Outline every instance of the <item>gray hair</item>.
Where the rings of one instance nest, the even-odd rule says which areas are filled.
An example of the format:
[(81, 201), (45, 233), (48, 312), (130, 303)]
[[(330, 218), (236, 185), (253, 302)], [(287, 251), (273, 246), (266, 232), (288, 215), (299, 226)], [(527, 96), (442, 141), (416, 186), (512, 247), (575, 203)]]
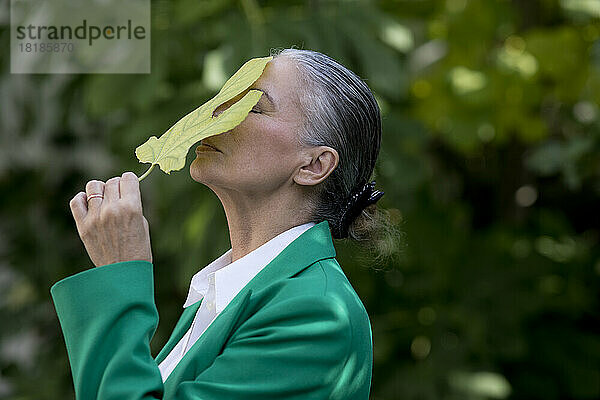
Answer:
[(323, 182), (317, 197), (313, 199), (314, 207), (313, 222), (329, 221), (334, 238), (350, 238), (360, 240), (360, 227), (373, 218), (374, 205), (369, 206), (353, 221), (341, 221), (342, 213), (352, 194), (359, 192), (370, 179), (378, 156), (381, 140), (381, 120), (379, 107), (368, 86), (355, 74), (326, 55), (314, 51), (294, 49), (286, 49), (271, 53), (276, 57), (285, 57), (295, 62), (298, 68), (302, 89), (299, 98), (305, 117), (305, 123), (299, 134), (300, 145), (313, 146), (328, 146), (334, 148), (339, 154), (339, 163), (333, 172)]

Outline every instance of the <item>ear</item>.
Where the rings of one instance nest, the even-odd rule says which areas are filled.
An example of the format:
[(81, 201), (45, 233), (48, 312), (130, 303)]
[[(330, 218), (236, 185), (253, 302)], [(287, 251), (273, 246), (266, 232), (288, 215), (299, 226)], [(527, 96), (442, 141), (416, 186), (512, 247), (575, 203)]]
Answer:
[(293, 178), (294, 182), (300, 185), (316, 185), (325, 180), (333, 171), (337, 166), (339, 162), (339, 156), (336, 150), (327, 146), (320, 146), (316, 147), (312, 147), (306, 150), (304, 165), (301, 166)]

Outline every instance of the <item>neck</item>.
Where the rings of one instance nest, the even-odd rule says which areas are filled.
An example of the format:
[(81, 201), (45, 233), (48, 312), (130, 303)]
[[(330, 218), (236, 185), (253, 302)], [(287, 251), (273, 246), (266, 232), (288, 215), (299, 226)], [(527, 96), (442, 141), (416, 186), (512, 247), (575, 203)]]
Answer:
[(306, 223), (310, 221), (310, 214), (306, 207), (306, 201), (298, 192), (284, 191), (267, 194), (259, 194), (236, 196), (226, 193), (217, 193), (223, 205), (228, 224), (232, 251), (232, 262), (246, 255), (281, 233), (293, 227)]

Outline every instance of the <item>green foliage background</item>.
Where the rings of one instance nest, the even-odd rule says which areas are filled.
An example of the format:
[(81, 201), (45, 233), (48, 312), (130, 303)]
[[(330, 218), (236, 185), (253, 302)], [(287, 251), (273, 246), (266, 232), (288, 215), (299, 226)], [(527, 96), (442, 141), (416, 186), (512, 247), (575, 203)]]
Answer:
[[(386, 194), (379, 204), (389, 209), (407, 238), (398, 257), (376, 265), (360, 262), (360, 250), (350, 243), (336, 242), (339, 260), (371, 316), (374, 341), (374, 373), (371, 399), (600, 399), (600, 338), (599, 334), (600, 238), (600, 2), (593, 0), (456, 0), (352, 1), (165, 0), (152, 2), (152, 73), (147, 75), (10, 75), (9, 1), (0, 2), (0, 41), (2, 45), (0, 91), (0, 399), (59, 399), (74, 398), (64, 343), (48, 291), (57, 280), (91, 267), (70, 215), (67, 201), (91, 179), (108, 179), (130, 169), (140, 175), (146, 168), (137, 163), (133, 149), (152, 135), (158, 135), (210, 96), (246, 59), (267, 55), (270, 49), (293, 46), (325, 52), (362, 76), (376, 94), (383, 112), (384, 136), (375, 178)], [(204, 186), (194, 183), (185, 169), (169, 176), (156, 171), (142, 183), (144, 210), (150, 224), (156, 271), (157, 304), (161, 318), (153, 343), (153, 355), (163, 346), (180, 313), (192, 273), (230, 248), (225, 217), (217, 197)]]

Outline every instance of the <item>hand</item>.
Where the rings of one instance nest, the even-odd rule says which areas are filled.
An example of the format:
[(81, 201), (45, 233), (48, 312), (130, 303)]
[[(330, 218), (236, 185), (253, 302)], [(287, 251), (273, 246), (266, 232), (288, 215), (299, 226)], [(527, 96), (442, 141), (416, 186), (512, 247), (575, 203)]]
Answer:
[[(96, 180), (89, 181), (86, 185), (86, 192), (79, 192), (70, 202), (71, 211), (75, 220), (79, 235), (91, 260), (96, 267), (123, 261), (142, 260), (152, 262), (152, 256), (148, 223), (142, 212), (141, 197), (138, 178), (133, 172), (125, 172), (122, 176), (109, 179), (106, 183)], [(103, 194), (103, 198), (96, 197), (87, 201), (87, 197), (93, 194)]]

